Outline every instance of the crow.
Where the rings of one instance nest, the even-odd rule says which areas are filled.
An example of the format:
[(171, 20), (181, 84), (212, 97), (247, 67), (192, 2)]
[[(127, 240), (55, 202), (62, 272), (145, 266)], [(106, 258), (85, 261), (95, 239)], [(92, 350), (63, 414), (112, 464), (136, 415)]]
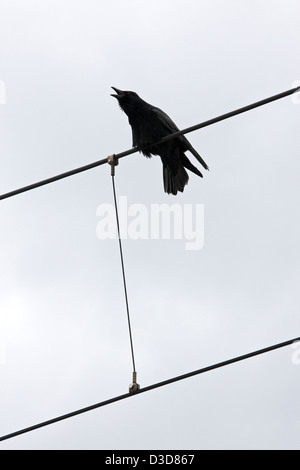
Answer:
[(141, 99), (134, 91), (125, 91), (112, 87), (116, 94), (110, 94), (117, 99), (120, 107), (128, 117), (132, 130), (132, 145), (141, 147), (141, 152), (147, 157), (151, 157), (151, 155), (159, 155), (163, 165), (163, 174), (164, 190), (166, 193), (176, 195), (178, 191), (183, 192), (185, 186), (188, 182), (189, 177), (185, 168), (191, 171), (200, 177), (203, 177), (202, 173), (193, 165), (185, 154), (186, 151), (190, 151), (207, 171), (209, 169), (207, 165), (190, 143), (184, 135), (178, 137), (161, 144), (152, 146), (150, 144), (155, 143), (165, 136), (169, 135), (179, 130), (177, 126), (165, 112)]

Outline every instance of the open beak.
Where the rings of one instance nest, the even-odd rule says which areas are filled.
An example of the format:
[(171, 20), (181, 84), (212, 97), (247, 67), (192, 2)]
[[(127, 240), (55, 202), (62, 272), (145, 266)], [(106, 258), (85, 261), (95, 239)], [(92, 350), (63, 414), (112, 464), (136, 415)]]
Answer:
[(125, 95), (123, 91), (114, 87), (110, 87), (118, 94), (112, 94), (110, 95), (118, 99), (123, 97)]

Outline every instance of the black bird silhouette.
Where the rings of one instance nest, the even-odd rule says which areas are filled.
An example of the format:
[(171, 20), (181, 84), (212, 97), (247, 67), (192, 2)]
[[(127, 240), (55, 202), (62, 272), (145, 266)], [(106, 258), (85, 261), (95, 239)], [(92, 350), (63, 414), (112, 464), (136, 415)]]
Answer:
[[(142, 153), (147, 157), (151, 157), (151, 155), (160, 155), (163, 166), (163, 175), (164, 189), (166, 193), (176, 195), (178, 191), (183, 192), (185, 186), (188, 182), (189, 177), (185, 168), (191, 171), (197, 175), (203, 177), (202, 173), (192, 164), (185, 154), (186, 151), (190, 151), (207, 171), (209, 169), (206, 163), (192, 146), (184, 135), (178, 137), (161, 144), (152, 146), (150, 144), (158, 141), (165, 136), (169, 135), (179, 130), (177, 126), (165, 112), (141, 99), (134, 91), (125, 91), (112, 87), (116, 94), (110, 95), (117, 99), (120, 106), (127, 116), (132, 129), (133, 147), (138, 146), (142, 148)], [(142, 147), (150, 146), (147, 148)]]

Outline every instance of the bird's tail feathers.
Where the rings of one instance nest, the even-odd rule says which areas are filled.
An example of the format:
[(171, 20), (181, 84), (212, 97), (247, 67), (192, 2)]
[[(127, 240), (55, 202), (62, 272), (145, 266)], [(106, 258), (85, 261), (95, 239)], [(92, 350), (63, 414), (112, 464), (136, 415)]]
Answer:
[(209, 168), (205, 161), (203, 159), (194, 148), (190, 143), (189, 141), (188, 143), (188, 149), (194, 156), (202, 165), (206, 170), (209, 170)]
[(164, 189), (166, 193), (176, 195), (178, 191), (183, 192), (185, 186), (188, 182), (189, 177), (186, 171), (183, 166), (179, 166), (175, 174), (166, 164), (163, 164), (163, 175)]
[(181, 161), (184, 167), (191, 171), (202, 178), (203, 176), (203, 175), (190, 161), (187, 156), (183, 153), (182, 152), (181, 157), (180, 155)]

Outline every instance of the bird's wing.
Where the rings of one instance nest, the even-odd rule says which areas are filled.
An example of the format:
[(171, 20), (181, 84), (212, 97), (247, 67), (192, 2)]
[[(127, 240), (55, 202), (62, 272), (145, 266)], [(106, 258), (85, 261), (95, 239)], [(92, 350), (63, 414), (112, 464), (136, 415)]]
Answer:
[(132, 127), (132, 147), (138, 146), (137, 145), (137, 138), (136, 131), (134, 127)]
[(173, 133), (179, 130), (175, 123), (172, 120), (165, 112), (158, 108), (154, 107), (152, 107), (152, 110), (161, 123), (166, 129), (169, 133)]
[(202, 158), (198, 153), (193, 147), (184, 135), (182, 135), (185, 145), (186, 143), (187, 148), (195, 157), (202, 165), (206, 170), (209, 170), (209, 168), (205, 161)]
[(138, 128), (130, 119), (128, 119), (131, 126), (132, 132), (132, 147), (133, 147), (137, 146), (139, 141)]
[[(153, 112), (154, 110), (158, 118), (163, 125), (170, 133), (174, 133), (178, 131), (179, 131), (179, 129), (169, 116), (163, 111), (161, 109), (153, 107)], [(189, 150), (195, 157), (203, 166), (204, 168), (208, 170), (209, 169), (207, 164), (193, 147), (186, 137), (183, 135), (177, 138), (184, 144), (185, 150)]]

